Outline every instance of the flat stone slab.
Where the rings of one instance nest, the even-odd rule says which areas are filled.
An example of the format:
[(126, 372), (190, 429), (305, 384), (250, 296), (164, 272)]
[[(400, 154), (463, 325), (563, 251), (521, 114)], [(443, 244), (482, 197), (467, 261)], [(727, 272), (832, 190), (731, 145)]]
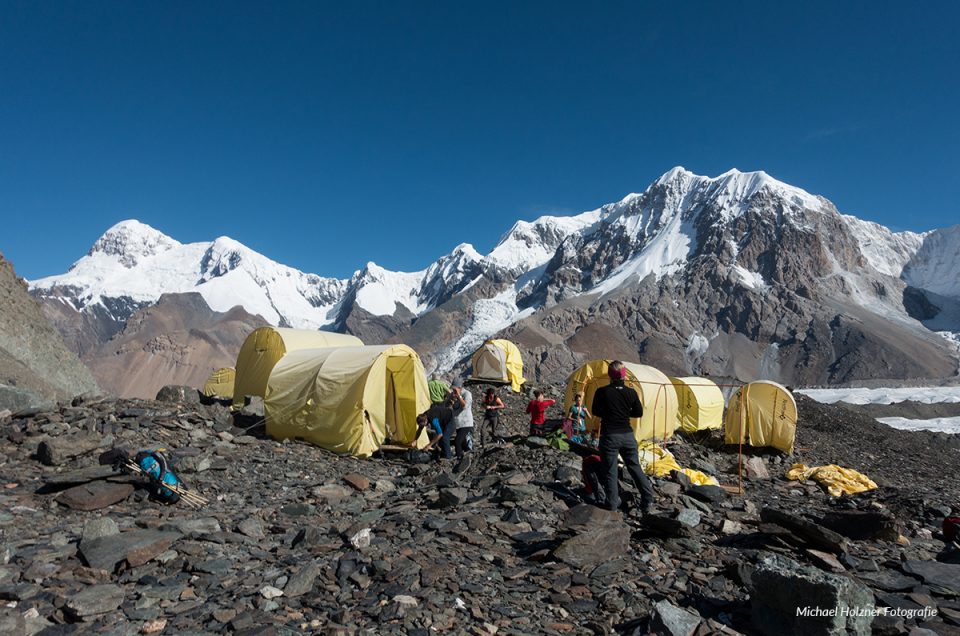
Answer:
[(103, 466), (97, 465), (74, 471), (59, 473), (52, 473), (43, 475), (42, 479), (46, 484), (55, 485), (64, 485), (81, 484), (92, 481), (115, 476), (119, 474), (110, 466)]
[(579, 534), (563, 542), (554, 552), (554, 557), (563, 562), (575, 567), (584, 567), (596, 565), (627, 554), (630, 548), (630, 528), (622, 523), (618, 525), (610, 524), (590, 531)]
[(903, 565), (903, 570), (907, 573), (922, 578), (925, 583), (939, 588), (943, 592), (960, 597), (960, 565), (931, 561), (908, 560)]
[(114, 611), (120, 606), (125, 597), (124, 590), (117, 585), (109, 584), (95, 585), (88, 587), (68, 598), (65, 605), (67, 612), (75, 618), (82, 618), (99, 615)]
[(133, 493), (135, 489), (133, 485), (126, 483), (117, 483), (101, 481), (94, 481), (76, 486), (65, 491), (56, 497), (56, 501), (74, 510), (89, 511), (98, 510), (123, 501)]
[(154, 530), (134, 530), (113, 535), (98, 537), (88, 541), (80, 541), (80, 553), (87, 565), (94, 568), (112, 571), (117, 564), (126, 560), (131, 566), (136, 567), (146, 563), (169, 548), (177, 540), (182, 536), (180, 533)]
[(905, 575), (899, 572), (888, 570), (882, 570), (878, 572), (868, 572), (858, 573), (857, 577), (866, 584), (876, 589), (889, 592), (908, 591), (918, 586), (919, 582), (916, 578)]

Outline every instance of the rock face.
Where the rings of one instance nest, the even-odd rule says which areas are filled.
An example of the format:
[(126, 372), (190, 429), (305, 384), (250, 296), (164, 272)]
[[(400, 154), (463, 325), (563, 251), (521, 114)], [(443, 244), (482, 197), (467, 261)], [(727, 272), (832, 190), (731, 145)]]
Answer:
[(164, 385), (172, 384), (202, 387), (210, 373), (220, 367), (234, 366), (238, 352), (248, 334), (266, 323), (261, 317), (251, 315), (239, 307), (223, 313), (212, 311), (198, 293), (163, 295), (156, 304), (137, 311), (129, 319), (121, 332), (108, 341), (86, 352), (83, 358), (103, 388), (112, 394), (124, 397), (153, 398)]
[(99, 392), (99, 387), (88, 370), (64, 344), (62, 337), (48, 322), (36, 301), (28, 295), (26, 285), (16, 277), (12, 265), (0, 255), (0, 409), (18, 410), (45, 403), (52, 399), (68, 399), (80, 394)]

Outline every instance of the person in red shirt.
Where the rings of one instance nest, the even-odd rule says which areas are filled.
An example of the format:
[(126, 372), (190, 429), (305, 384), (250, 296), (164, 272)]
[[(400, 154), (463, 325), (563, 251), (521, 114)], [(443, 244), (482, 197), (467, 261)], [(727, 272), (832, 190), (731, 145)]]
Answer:
[(550, 399), (543, 399), (543, 393), (539, 390), (534, 390), (534, 399), (529, 402), (526, 411), (531, 416), (530, 427), (530, 435), (543, 435), (543, 426), (545, 422), (545, 413), (547, 408), (555, 404), (555, 401)]

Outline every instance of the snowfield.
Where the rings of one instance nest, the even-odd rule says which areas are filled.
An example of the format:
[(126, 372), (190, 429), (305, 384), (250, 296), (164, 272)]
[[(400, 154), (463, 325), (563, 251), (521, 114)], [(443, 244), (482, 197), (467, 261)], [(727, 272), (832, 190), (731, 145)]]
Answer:
[(907, 401), (913, 401), (927, 404), (942, 403), (960, 403), (960, 386), (953, 387), (872, 388), (804, 389), (796, 391), (810, 397), (818, 402), (831, 404), (837, 402), (844, 402), (855, 405), (874, 404), (884, 405)]

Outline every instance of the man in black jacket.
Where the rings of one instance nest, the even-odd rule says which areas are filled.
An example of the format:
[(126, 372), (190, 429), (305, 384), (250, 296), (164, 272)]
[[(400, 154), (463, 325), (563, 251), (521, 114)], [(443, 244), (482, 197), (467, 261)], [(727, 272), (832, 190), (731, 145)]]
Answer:
[(627, 469), (640, 493), (642, 513), (646, 513), (652, 504), (654, 495), (650, 481), (644, 473), (639, 463), (638, 448), (634, 432), (630, 424), (630, 418), (640, 418), (644, 410), (635, 389), (625, 386), (626, 369), (621, 361), (613, 361), (608, 368), (610, 384), (595, 391), (591, 409), (593, 414), (601, 419), (599, 450), (606, 478), (606, 496), (609, 509), (617, 510), (620, 503), (618, 477), (618, 456), (622, 458)]

